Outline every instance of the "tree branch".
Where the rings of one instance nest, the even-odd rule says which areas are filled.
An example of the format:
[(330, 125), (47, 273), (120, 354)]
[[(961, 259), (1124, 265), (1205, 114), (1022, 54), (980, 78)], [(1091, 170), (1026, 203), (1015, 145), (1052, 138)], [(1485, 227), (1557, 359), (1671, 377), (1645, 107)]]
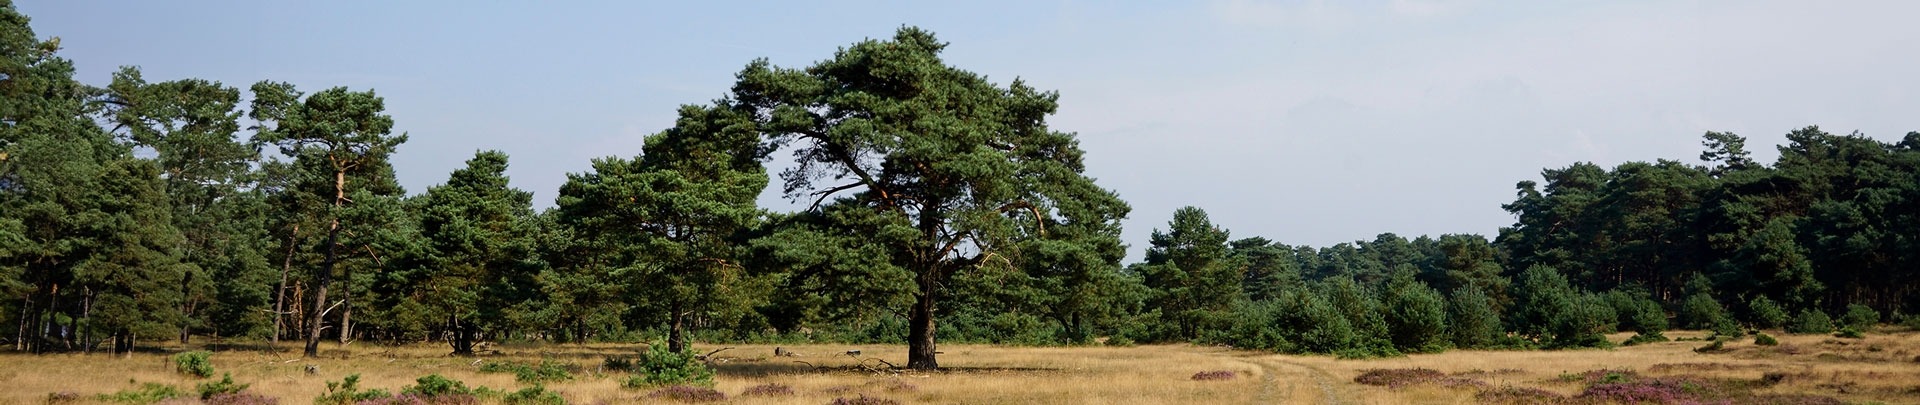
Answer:
[(813, 193), (819, 197), (809, 206), (809, 208), (805, 211), (812, 211), (818, 208), (825, 199), (835, 193), (863, 185), (865, 184), (863, 181), (835, 187), (834, 187), (827, 190)]

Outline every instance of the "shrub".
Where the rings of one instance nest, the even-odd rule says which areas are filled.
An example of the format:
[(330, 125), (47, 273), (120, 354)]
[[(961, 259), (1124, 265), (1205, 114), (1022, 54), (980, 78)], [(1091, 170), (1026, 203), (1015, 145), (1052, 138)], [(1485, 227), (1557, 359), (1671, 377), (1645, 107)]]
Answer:
[(796, 393), (790, 386), (776, 383), (768, 383), (749, 387), (740, 394), (742, 396), (790, 396)]
[(1825, 312), (1812, 309), (1804, 309), (1790, 320), (1785, 329), (1787, 333), (1802, 334), (1819, 334), (1830, 333), (1835, 329), (1832, 320)]
[(207, 400), (216, 395), (231, 394), (239, 393), (249, 387), (251, 384), (236, 384), (233, 380), (230, 373), (225, 373), (220, 381), (196, 384), (196, 389), (200, 399)]
[(1634, 335), (1621, 344), (1625, 346), (1632, 346), (1645, 343), (1653, 343), (1670, 341), (1671, 340), (1663, 335), (1663, 333), (1657, 332), (1649, 333), (1643, 332)]
[(212, 353), (205, 351), (192, 351), (180, 353), (175, 355), (170, 358), (176, 367), (176, 371), (180, 374), (194, 376), (200, 378), (208, 378), (212, 376), (214, 371), (209, 359)]
[(1444, 295), (1407, 275), (1396, 278), (1388, 284), (1383, 302), (1385, 319), (1391, 341), (1396, 349), (1402, 352), (1427, 353), (1443, 351), (1448, 345), (1446, 325), (1447, 304)]
[(1204, 340), (1208, 343), (1225, 344), (1237, 348), (1289, 352), (1294, 350), (1294, 344), (1288, 340), (1283, 331), (1273, 327), (1278, 313), (1283, 310), (1281, 303), (1269, 300), (1258, 301), (1236, 303), (1231, 311), (1233, 315), (1229, 321), (1227, 329)]
[(1214, 370), (1212, 371), (1204, 371), (1198, 372), (1192, 375), (1191, 380), (1200, 381), (1207, 381), (1230, 380), (1236, 378), (1239, 373), (1229, 370)]
[(1759, 333), (1755, 335), (1754, 342), (1756, 345), (1765, 346), (1774, 346), (1780, 344), (1775, 337), (1763, 333)]
[(1842, 338), (1863, 339), (1864, 335), (1861, 331), (1853, 327), (1849, 326), (1840, 329), (1834, 336)]
[(360, 391), (358, 385), (360, 374), (349, 374), (341, 382), (327, 381), (326, 386), (326, 391), (314, 400), (314, 405), (351, 405), (361, 401), (366, 401), (390, 397), (391, 395), (383, 390), (375, 389)]
[(648, 350), (639, 356), (632, 371), (637, 373), (622, 383), (623, 388), (641, 388), (666, 385), (687, 384), (706, 386), (712, 386), (713, 370), (703, 362), (697, 359), (697, 355), (690, 348), (677, 352), (670, 351), (663, 342), (653, 342), (648, 345)]
[(1551, 315), (1549, 348), (1611, 347), (1611, 343), (1603, 335), (1612, 311), (1605, 306), (1604, 299), (1595, 294), (1582, 294), (1572, 297), (1570, 304), (1563, 310)]
[(1494, 304), (1489, 296), (1477, 287), (1468, 286), (1454, 291), (1450, 304), (1450, 317), (1449, 322), (1451, 339), (1454, 346), (1464, 348), (1484, 348), (1493, 347), (1499, 339), (1505, 336), (1501, 323), (1499, 314), (1494, 308)]
[(46, 399), (46, 403), (51, 404), (62, 404), (75, 402), (80, 400), (81, 396), (77, 393), (69, 391), (57, 392), (49, 393)]
[(602, 369), (612, 371), (627, 372), (632, 370), (634, 365), (632, 358), (627, 356), (610, 356), (603, 359)]
[(1715, 353), (1725, 351), (1724, 345), (1724, 341), (1719, 339), (1715, 339), (1708, 345), (1694, 349), (1695, 353)]
[(869, 397), (861, 393), (858, 397), (850, 399), (843, 397), (836, 398), (828, 405), (900, 405), (899, 401), (884, 398), (874, 397)]
[(404, 395), (414, 395), (431, 398), (436, 397), (459, 395), (473, 395), (474, 391), (466, 386), (463, 382), (447, 378), (437, 374), (429, 374), (429, 375), (418, 378), (415, 385), (403, 387), (400, 393)]
[(685, 402), (709, 402), (722, 401), (726, 399), (725, 394), (711, 388), (685, 385), (673, 385), (652, 392), (645, 398), (671, 400)]
[(502, 398), (502, 402), (506, 405), (564, 405), (567, 403), (565, 399), (557, 393), (552, 391), (546, 390), (542, 385), (536, 385), (531, 387), (525, 388), (506, 395)]
[(1880, 320), (1880, 313), (1868, 306), (1857, 304), (1852, 304), (1847, 307), (1846, 312), (1839, 321), (1839, 326), (1863, 331), (1869, 329)]
[(1777, 304), (1766, 296), (1762, 295), (1754, 298), (1748, 302), (1748, 308), (1751, 315), (1749, 320), (1755, 327), (1766, 329), (1778, 328), (1784, 325), (1788, 318), (1787, 313)]
[(262, 395), (242, 392), (232, 393), (219, 394), (203, 399), (204, 405), (278, 405), (278, 399)]
[(150, 404), (170, 399), (185, 397), (185, 393), (178, 388), (170, 385), (149, 382), (141, 384), (138, 388), (119, 391), (111, 394), (100, 394), (95, 398), (102, 401), (139, 405)]
[(1678, 320), (1682, 328), (1693, 329), (1706, 329), (1720, 332), (1720, 326), (1729, 319), (1724, 308), (1710, 295), (1703, 293), (1696, 293), (1685, 299), (1677, 315)]

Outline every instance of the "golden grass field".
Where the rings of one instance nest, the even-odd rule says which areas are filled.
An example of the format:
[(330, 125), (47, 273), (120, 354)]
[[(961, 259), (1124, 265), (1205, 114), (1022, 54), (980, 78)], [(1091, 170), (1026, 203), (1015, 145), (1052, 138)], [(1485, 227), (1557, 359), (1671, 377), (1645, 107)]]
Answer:
[[(1353, 379), (1370, 368), (1425, 368), (1478, 379), (1494, 386), (1536, 387), (1566, 394), (1578, 393), (1583, 383), (1566, 381), (1560, 375), (1600, 369), (1627, 369), (1651, 376), (1681, 375), (1758, 381), (1766, 373), (1783, 373), (1787, 378), (1760, 390), (1769, 393), (1801, 393), (1831, 396), (1852, 403), (1920, 403), (1920, 331), (1870, 334), (1866, 339), (1839, 339), (1821, 335), (1779, 335), (1781, 346), (1755, 346), (1750, 338), (1727, 344), (1727, 351), (1710, 355), (1693, 352), (1705, 342), (1666, 342), (1607, 350), (1541, 351), (1463, 351), (1372, 360), (1341, 360), (1325, 356), (1289, 356), (1188, 345), (1042, 348), (944, 344), (939, 373), (859, 368), (879, 363), (869, 357), (900, 363), (905, 359), (905, 347), (881, 345), (816, 345), (786, 346), (800, 357), (773, 357), (774, 345), (695, 345), (702, 352), (731, 347), (713, 357), (718, 371), (714, 388), (730, 396), (726, 404), (824, 404), (841, 397), (871, 396), (911, 403), (1019, 404), (1319, 404), (1475, 404), (1474, 389), (1421, 385), (1393, 388), (1356, 384)], [(326, 358), (307, 359), (257, 350), (218, 350), (212, 359), (217, 372), (231, 372), (236, 381), (253, 384), (249, 391), (279, 398), (284, 405), (306, 405), (325, 389), (325, 382), (353, 373), (362, 374), (362, 387), (396, 391), (421, 376), (436, 373), (476, 386), (519, 389), (511, 374), (479, 373), (478, 361), (550, 359), (578, 364), (583, 369), (570, 381), (546, 384), (574, 403), (646, 403), (647, 391), (621, 389), (622, 374), (598, 371), (604, 356), (636, 354), (640, 345), (503, 345), (496, 353), (473, 358), (448, 357), (444, 345), (392, 347), (356, 344), (343, 348), (326, 346)], [(127, 357), (69, 354), (44, 355), (0, 354), (0, 405), (46, 404), (50, 392), (80, 393), (79, 403), (97, 403), (91, 396), (131, 388), (138, 382), (157, 382), (191, 389), (198, 380), (176, 374), (165, 353), (137, 353)], [(739, 397), (747, 387), (767, 383), (790, 385), (797, 394), (784, 397)], [(1233, 370), (1239, 377), (1223, 381), (1194, 381), (1195, 372)], [(1668, 332), (1671, 337), (1701, 336), (1696, 332)], [(859, 359), (842, 354), (854, 349), (863, 350)]]

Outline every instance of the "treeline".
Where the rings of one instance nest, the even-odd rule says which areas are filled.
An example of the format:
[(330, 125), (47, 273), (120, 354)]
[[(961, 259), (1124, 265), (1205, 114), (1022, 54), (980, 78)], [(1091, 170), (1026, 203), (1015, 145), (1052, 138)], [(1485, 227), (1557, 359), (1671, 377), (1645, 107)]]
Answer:
[[(1851, 325), (1914, 312), (1920, 134), (1892, 146), (1859, 136), (1796, 130), (1772, 167), (1750, 161), (1737, 135), (1710, 133), (1705, 165), (1628, 163), (1609, 172), (1587, 163), (1545, 172), (1546, 185), (1524, 181), (1510, 209), (1520, 221), (1493, 240), (1475, 234), (1408, 239), (1394, 235), (1322, 248), (1290, 246), (1259, 238), (1232, 239), (1199, 209), (1181, 209), (1165, 231), (1155, 231), (1144, 262), (1124, 267), (1119, 224), (1131, 208), (1087, 176), (1076, 136), (1046, 127), (1058, 96), (1016, 81), (1003, 86), (939, 60), (945, 45), (921, 29), (903, 28), (891, 39), (858, 42), (804, 69), (751, 61), (722, 98), (681, 108), (673, 127), (647, 137), (639, 156), (598, 158), (587, 172), (570, 174), (550, 209), (534, 210), (531, 193), (508, 186), (506, 153), (480, 151), (442, 184), (413, 194), (398, 185), (390, 160), (407, 142), (375, 92), (333, 87), (308, 94), (287, 83), (260, 81), (246, 90), (199, 78), (149, 82), (137, 68), (122, 68), (104, 88), (78, 82), (56, 39), (40, 40), (7, 0), (0, 0), (0, 253), (0, 322), (15, 328), (6, 338), (17, 352), (130, 351), (141, 340), (301, 341), (310, 356), (326, 341), (445, 342), (455, 354), (472, 354), (480, 341), (664, 341), (676, 351), (692, 340), (896, 342), (910, 345), (908, 367), (937, 368), (935, 340), (1029, 344), (1069, 344), (1196, 341), (1284, 351), (1374, 356), (1462, 347), (1571, 347), (1607, 344), (1598, 333), (1629, 329), (1653, 340), (1668, 326), (1738, 330), (1841, 314)], [(779, 214), (755, 206), (755, 197), (777, 177), (784, 193), (807, 209)], [(773, 175), (765, 169), (777, 151), (791, 151), (791, 168)]]

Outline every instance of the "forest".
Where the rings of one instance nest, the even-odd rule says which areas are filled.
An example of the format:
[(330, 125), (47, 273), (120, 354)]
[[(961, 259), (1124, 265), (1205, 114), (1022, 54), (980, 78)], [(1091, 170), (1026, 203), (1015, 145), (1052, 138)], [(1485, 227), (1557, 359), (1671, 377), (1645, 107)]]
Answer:
[[(427, 190), (405, 190), (397, 183), (391, 157), (409, 151), (403, 134), (374, 89), (305, 88), (265, 79), (247, 87), (193, 78), (148, 78), (131, 66), (107, 78), (77, 78), (56, 37), (36, 35), (10, 1), (0, 0), (0, 323), (10, 350), (29, 353), (124, 352), (158, 342), (300, 343), (309, 357), (328, 344), (437, 342), (454, 354), (473, 355), (484, 342), (664, 342), (676, 352), (693, 342), (869, 342), (906, 344), (909, 369), (938, 369), (936, 342), (1081, 345), (1189, 342), (1282, 352), (1378, 357), (1466, 348), (1545, 349), (1612, 346), (1603, 333), (1636, 331), (1627, 344), (1664, 340), (1668, 329), (1698, 329), (1733, 336), (1755, 329), (1859, 335), (1878, 323), (1920, 324), (1920, 131), (1893, 143), (1810, 127), (1791, 129), (1772, 164), (1754, 161), (1741, 135), (1708, 131), (1700, 156), (1600, 166), (1579, 161), (1518, 182), (1508, 210), (1515, 222), (1494, 234), (1395, 235), (1319, 248), (1231, 233), (1196, 207), (1179, 209), (1152, 237), (1142, 263), (1127, 263), (1120, 225), (1132, 212), (1122, 196), (1088, 177), (1077, 135), (1047, 125), (1059, 95), (1018, 80), (1003, 84), (943, 62), (935, 34), (908, 26), (886, 39), (857, 41), (804, 68), (749, 61), (715, 100), (681, 106), (675, 125), (647, 137), (639, 154), (595, 159), (590, 171), (569, 174), (551, 209), (535, 210), (531, 192), (509, 186), (507, 153), (483, 150)], [(783, 213), (756, 205), (756, 196), (774, 185), (807, 209)]]

